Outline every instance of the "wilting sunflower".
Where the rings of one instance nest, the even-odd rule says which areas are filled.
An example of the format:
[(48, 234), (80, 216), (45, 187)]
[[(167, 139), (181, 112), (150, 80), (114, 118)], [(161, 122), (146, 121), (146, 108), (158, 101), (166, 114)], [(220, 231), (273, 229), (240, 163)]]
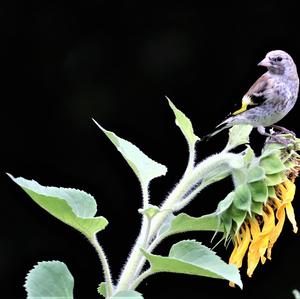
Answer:
[[(255, 157), (252, 150), (252, 155), (250, 159), (248, 154), (247, 162), (244, 167), (232, 175), (235, 183), (235, 190), (230, 193), (219, 205), (221, 223), (224, 225), (224, 234), (226, 241), (232, 240), (234, 247), (228, 263), (236, 265), (239, 269), (242, 266), (244, 257), (247, 255), (247, 273), (250, 278), (260, 261), (263, 265), (267, 259), (271, 260), (272, 249), (274, 245), (281, 233), (286, 219), (287, 218), (292, 225), (294, 233), (297, 233), (298, 229), (292, 204), (295, 194), (296, 187), (294, 182), (297, 177), (300, 170), (300, 160), (297, 152), (300, 148), (298, 139), (293, 138), (292, 143), (288, 146), (276, 144), (266, 144), (260, 157)], [(231, 282), (230, 286), (235, 286)]]

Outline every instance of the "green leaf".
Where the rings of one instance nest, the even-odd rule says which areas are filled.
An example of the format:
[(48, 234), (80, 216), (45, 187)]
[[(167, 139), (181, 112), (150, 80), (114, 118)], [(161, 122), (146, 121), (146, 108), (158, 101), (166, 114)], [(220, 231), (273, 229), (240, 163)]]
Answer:
[(203, 215), (205, 216), (199, 217), (193, 217), (188, 215), (184, 213), (181, 213), (172, 220), (170, 228), (165, 232), (169, 235), (174, 234), (191, 231), (223, 231), (222, 227), (220, 226), (220, 222), (219, 217), (215, 214)]
[(193, 129), (192, 124), (189, 118), (187, 118), (185, 114), (175, 107), (175, 106), (168, 97), (166, 97), (170, 106), (174, 113), (175, 117), (175, 122), (178, 127), (179, 127), (186, 139), (188, 143), (189, 147), (194, 147), (195, 143), (200, 139), (199, 137), (195, 135)]
[(263, 168), (259, 166), (255, 166), (251, 168), (250, 168), (248, 172), (247, 179), (248, 182), (250, 183), (254, 182), (259, 181), (265, 178), (265, 172)]
[(245, 170), (243, 168), (241, 169), (236, 169), (232, 171), (232, 176), (234, 184), (234, 185), (238, 185), (245, 184), (245, 183), (247, 180), (247, 178)]
[(243, 151), (243, 156), (244, 164), (246, 165), (250, 164), (255, 157), (254, 151), (252, 149), (249, 145), (245, 145), (247, 146), (246, 150)]
[(73, 298), (74, 279), (73, 278), (67, 267), (64, 263), (57, 261), (49, 261), (45, 262), (40, 262), (28, 273), (26, 278), (25, 287), (27, 294), (27, 298), (33, 298), (37, 299), (48, 298)]
[(225, 151), (229, 151), (235, 148), (240, 145), (244, 144), (249, 143), (249, 136), (253, 128), (251, 125), (247, 125), (243, 124), (244, 125), (236, 125), (232, 127), (229, 131), (229, 137), (228, 142), (225, 148)]
[(221, 217), (222, 223), (224, 227), (224, 234), (226, 241), (230, 235), (232, 227), (232, 218), (229, 212), (226, 212), (221, 215)]
[(271, 186), (268, 186), (268, 197), (276, 197), (276, 195), (275, 188)]
[(160, 212), (161, 212), (159, 208), (160, 207), (154, 206), (156, 205), (151, 205), (149, 204), (147, 208), (143, 209), (139, 209), (138, 212), (142, 214), (147, 216), (150, 220), (151, 219)]
[(252, 200), (256, 202), (264, 203), (267, 201), (268, 197), (268, 189), (267, 184), (263, 181), (258, 181), (250, 184), (249, 185), (252, 197)]
[(169, 253), (168, 257), (165, 257), (148, 253), (143, 250), (142, 251), (145, 256), (149, 261), (151, 265), (151, 269), (152, 273), (163, 272), (169, 272), (193, 275), (202, 276), (221, 279), (225, 279), (233, 282), (242, 288), (242, 284), (237, 266), (227, 264), (223, 261), (210, 249), (200, 243), (193, 240), (184, 240), (173, 245)]
[(262, 151), (262, 153), (261, 157), (266, 157), (270, 155), (277, 154), (275, 153), (280, 153), (280, 149), (281, 150), (286, 148), (286, 145), (281, 144), (277, 143), (270, 143), (266, 144)]
[(275, 186), (281, 183), (285, 180), (286, 177), (285, 176), (283, 173), (274, 173), (276, 174), (268, 175), (266, 176), (265, 181), (268, 187), (271, 186)]
[(102, 127), (94, 120), (95, 124), (100, 128), (116, 147), (117, 149), (122, 155), (134, 172), (140, 181), (143, 186), (147, 186), (152, 179), (165, 175), (168, 169), (163, 165), (156, 162), (143, 153), (140, 149), (130, 142), (124, 139), (119, 137), (114, 133), (110, 131), (106, 130)]
[(98, 288), (97, 289), (98, 293), (104, 297), (106, 297), (106, 282), (101, 282)]
[(247, 215), (247, 211), (237, 209), (233, 204), (228, 212), (228, 213), (234, 221), (236, 224), (236, 231), (238, 231), (243, 223), (244, 223), (245, 219)]
[(281, 172), (285, 170), (286, 168), (285, 166), (278, 155), (277, 154), (275, 155), (270, 155), (260, 160), (260, 166), (264, 168), (266, 174), (273, 174)]
[(128, 299), (126, 298), (135, 299), (143, 299), (143, 298), (142, 294), (136, 291), (130, 290), (126, 291), (121, 291), (117, 293), (111, 297), (109, 298), (112, 299), (116, 298), (121, 299)]
[(252, 201), (251, 206), (251, 211), (254, 213), (259, 214), (257, 215), (262, 215), (263, 209), (263, 204), (259, 202)]
[(229, 193), (223, 200), (219, 202), (217, 209), (215, 213), (217, 215), (219, 215), (226, 211), (231, 205), (235, 197), (235, 192), (233, 191)]
[(23, 178), (15, 178), (8, 174), (11, 179), (18, 185), (40, 206), (52, 215), (63, 222), (71, 226), (84, 234), (87, 238), (91, 238), (95, 234), (105, 228), (108, 222), (103, 216), (94, 217), (97, 211), (97, 205), (95, 200), (89, 193), (75, 189), (68, 188), (46, 187), (41, 185), (33, 180), (27, 180)]
[(249, 188), (247, 184), (243, 184), (236, 187), (234, 192), (235, 194), (233, 202), (234, 205), (240, 210), (248, 211), (250, 214), (251, 210), (251, 193)]

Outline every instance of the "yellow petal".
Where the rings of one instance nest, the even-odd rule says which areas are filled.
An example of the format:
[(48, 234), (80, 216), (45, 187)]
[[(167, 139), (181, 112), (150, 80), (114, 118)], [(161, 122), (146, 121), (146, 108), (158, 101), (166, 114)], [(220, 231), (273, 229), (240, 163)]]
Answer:
[(271, 255), (272, 249), (279, 236), (281, 233), (285, 220), (285, 205), (287, 204), (281, 204), (281, 206), (277, 209), (276, 216), (276, 217), (278, 221), (275, 227), (270, 236), (267, 255), (268, 259), (271, 260)]
[(262, 264), (264, 264), (266, 260), (264, 256), (265, 253), (268, 247), (270, 236), (275, 226), (275, 218), (273, 210), (269, 205), (266, 205), (267, 211), (268, 212), (263, 212), (263, 216), (264, 224), (262, 231), (258, 234), (256, 236), (251, 243), (249, 247), (248, 256), (248, 266), (247, 273), (249, 277), (251, 277), (260, 260), (261, 260)]
[(296, 187), (294, 183), (288, 179), (287, 179), (282, 184), (286, 190), (286, 191), (283, 197), (284, 203), (286, 203), (285, 207), (287, 215), (287, 216), (289, 220), (293, 226), (293, 229), (294, 233), (297, 233), (298, 229), (296, 221), (293, 207), (291, 203), (293, 200), (295, 195)]
[(287, 216), (289, 220), (293, 226), (293, 232), (296, 233), (297, 233), (298, 229), (297, 224), (295, 218), (294, 210), (292, 205), (289, 201), (289, 203), (287, 203), (285, 209), (286, 207), (286, 210)]
[(286, 189), (286, 196), (285, 200), (289, 202), (293, 201), (295, 194), (296, 189), (295, 184), (288, 179), (283, 182), (283, 183)]
[(257, 219), (255, 217), (250, 220), (250, 229), (252, 237), (252, 239), (256, 239), (257, 237), (261, 232), (259, 224)]
[(233, 251), (230, 257), (229, 262), (231, 264), (235, 264), (239, 269), (242, 265), (242, 262), (249, 245), (250, 241), (250, 231), (248, 225), (245, 225), (245, 229), (243, 226), (241, 229), (241, 235), (240, 233), (241, 239), (237, 239), (235, 242), (235, 246)]

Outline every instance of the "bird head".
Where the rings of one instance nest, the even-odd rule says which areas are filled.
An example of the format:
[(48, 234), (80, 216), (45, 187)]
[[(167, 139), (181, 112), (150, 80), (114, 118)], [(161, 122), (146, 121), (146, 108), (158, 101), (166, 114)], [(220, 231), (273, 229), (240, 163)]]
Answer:
[(289, 54), (281, 50), (275, 50), (266, 54), (265, 58), (257, 65), (267, 67), (269, 72), (276, 74), (280, 74), (282, 75), (287, 72), (296, 70), (296, 68), (295, 64), (293, 60)]

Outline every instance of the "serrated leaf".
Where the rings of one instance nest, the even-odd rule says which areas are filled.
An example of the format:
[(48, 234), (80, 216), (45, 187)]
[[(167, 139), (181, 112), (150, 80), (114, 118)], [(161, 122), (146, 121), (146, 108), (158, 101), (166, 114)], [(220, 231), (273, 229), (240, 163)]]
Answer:
[(116, 298), (121, 299), (128, 299), (126, 298), (135, 299), (143, 299), (143, 298), (142, 294), (136, 291), (130, 290), (126, 290), (128, 291), (121, 291), (117, 293), (111, 297), (109, 298), (112, 299)]
[(270, 186), (274, 186), (279, 184), (283, 182), (284, 181), (286, 177), (285, 176), (283, 173), (274, 173), (276, 174), (268, 175), (266, 176), (265, 181), (268, 187)]
[(259, 166), (255, 166), (251, 168), (250, 168), (248, 172), (247, 179), (248, 182), (250, 183), (254, 182), (259, 181), (265, 178), (265, 172), (263, 168)]
[(253, 128), (251, 125), (247, 125), (243, 124), (244, 125), (236, 125), (232, 127), (229, 131), (229, 137), (228, 142), (225, 148), (225, 151), (229, 151), (235, 148), (240, 145), (244, 144), (249, 143), (249, 136)]
[(249, 185), (253, 201), (261, 203), (265, 203), (267, 201), (268, 197), (268, 189), (267, 184), (263, 181), (259, 181), (249, 184)]
[(279, 155), (275, 154), (277, 155), (270, 155), (260, 160), (260, 165), (265, 171), (266, 175), (278, 173), (284, 171), (286, 168), (282, 161), (280, 159)]
[(68, 188), (46, 187), (41, 185), (33, 180), (27, 180), (23, 178), (15, 178), (11, 175), (8, 174), (11, 179), (18, 185), (40, 206), (52, 215), (63, 222), (71, 226), (84, 234), (87, 238), (91, 238), (95, 234), (105, 228), (108, 222), (103, 216), (94, 217), (97, 211), (97, 205), (95, 200), (89, 193), (75, 189)]
[(243, 184), (236, 187), (234, 192), (235, 194), (234, 198), (233, 203), (237, 209), (242, 210), (250, 212), (251, 210), (251, 193), (249, 188), (247, 184)]
[(73, 298), (74, 279), (73, 278), (67, 267), (64, 263), (57, 261), (49, 261), (47, 262), (39, 262), (28, 274), (26, 278), (25, 287), (27, 294), (27, 298), (41, 299), (44, 298)]
[(242, 288), (242, 284), (237, 266), (227, 264), (210, 249), (200, 243), (193, 240), (184, 240), (173, 245), (167, 257), (156, 255), (142, 251), (145, 256), (149, 261), (151, 265), (151, 270), (153, 273), (162, 272), (169, 272), (193, 275), (202, 276), (221, 279), (225, 279), (233, 282)]
[(175, 107), (175, 106), (168, 97), (166, 97), (168, 101), (169, 105), (173, 111), (175, 116), (175, 122), (178, 127), (179, 127), (186, 139), (189, 145), (189, 147), (194, 147), (195, 144), (200, 138), (194, 134), (194, 132), (192, 124), (189, 118), (187, 118), (185, 114)]
[(203, 215), (205, 216), (199, 217), (193, 217), (188, 215), (184, 213), (181, 213), (175, 217), (171, 222), (171, 224), (169, 228), (166, 232), (166, 234), (170, 235), (184, 232), (193, 231), (223, 231), (222, 227), (220, 226), (220, 222), (219, 217), (215, 214)]
[(140, 149), (130, 142), (124, 139), (119, 137), (114, 133), (110, 131), (106, 130), (102, 127), (94, 120), (95, 124), (100, 128), (116, 147), (132, 169), (140, 181), (143, 186), (147, 186), (152, 179), (165, 175), (168, 169), (163, 165), (153, 160), (143, 153)]
[(106, 297), (106, 282), (101, 282), (98, 288), (97, 289), (98, 293), (104, 297)]

